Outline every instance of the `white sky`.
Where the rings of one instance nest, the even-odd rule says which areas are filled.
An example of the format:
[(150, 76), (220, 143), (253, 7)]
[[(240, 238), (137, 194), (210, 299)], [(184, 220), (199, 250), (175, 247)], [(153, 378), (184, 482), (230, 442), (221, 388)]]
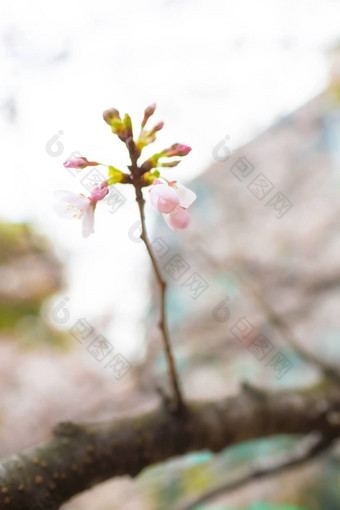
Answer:
[[(0, 189), (0, 216), (7, 220), (30, 220), (53, 238), (61, 256), (67, 262), (70, 287), (65, 294), (70, 296), (75, 316), (84, 316), (90, 321), (99, 315), (113, 312), (116, 320), (108, 338), (128, 355), (141, 340), (143, 330), (139, 321), (142, 317), (141, 295), (146, 284), (139, 264), (145, 260), (143, 246), (130, 242), (126, 230), (138, 217), (133, 197), (113, 216), (103, 208), (97, 211), (96, 234), (87, 240), (82, 239), (79, 224), (58, 218), (53, 211), (53, 191), (60, 189), (83, 191), (78, 180), (65, 171), (62, 163), (72, 151), (79, 151), (85, 156), (122, 168), (127, 161), (122, 144), (113, 136), (101, 117), (102, 111), (112, 106), (130, 113), (139, 124), (144, 107), (155, 101), (159, 104), (155, 121), (164, 119), (166, 124), (155, 149), (160, 149), (176, 141), (191, 145), (193, 150), (177, 169), (169, 170), (169, 175), (185, 181), (203, 171), (212, 160), (211, 151), (220, 139), (229, 135), (231, 150), (251, 138), (280, 116), (291, 111), (323, 89), (327, 81), (327, 51), (339, 38), (340, 2), (329, 0), (209, 0), (144, 0), (59, 1), (53, 4), (42, 0), (19, 0), (0, 4), (0, 125), (2, 185)], [(47, 154), (45, 146), (60, 130), (64, 150), (60, 156), (53, 157)], [(15, 104), (17, 115), (15, 122), (8, 121), (8, 104)]]

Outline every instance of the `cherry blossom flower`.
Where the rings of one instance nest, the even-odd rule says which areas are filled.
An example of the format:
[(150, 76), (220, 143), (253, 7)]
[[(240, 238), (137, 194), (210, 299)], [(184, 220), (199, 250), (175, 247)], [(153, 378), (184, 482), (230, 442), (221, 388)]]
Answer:
[(94, 233), (94, 212), (98, 201), (104, 199), (108, 193), (107, 181), (93, 187), (90, 197), (87, 197), (83, 195), (67, 191), (59, 191), (54, 194), (60, 200), (55, 209), (62, 217), (69, 218), (82, 219), (82, 233), (84, 238)]
[(165, 220), (169, 227), (174, 231), (176, 231), (187, 228), (190, 222), (190, 217), (187, 208), (193, 203), (196, 198), (196, 194), (185, 186), (174, 181), (172, 182), (167, 182), (156, 178), (150, 191), (150, 202), (158, 211), (162, 213)]
[(150, 202), (159, 212), (167, 214), (171, 212), (180, 202), (176, 192), (174, 188), (163, 183), (159, 180), (153, 187), (150, 192)]

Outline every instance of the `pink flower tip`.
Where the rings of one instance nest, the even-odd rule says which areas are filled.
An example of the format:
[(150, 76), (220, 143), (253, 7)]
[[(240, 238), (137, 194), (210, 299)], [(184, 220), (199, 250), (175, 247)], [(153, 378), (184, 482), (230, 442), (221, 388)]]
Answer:
[(156, 107), (156, 103), (153, 103), (146, 108), (144, 112), (144, 115), (141, 126), (144, 127), (146, 124), (149, 118), (154, 114)]
[(171, 229), (176, 232), (176, 231), (184, 229), (188, 227), (190, 223), (190, 216), (186, 209), (178, 205), (177, 207), (166, 216), (164, 217), (166, 222)]
[(165, 152), (167, 156), (185, 156), (192, 150), (191, 147), (182, 144), (176, 143), (177, 144), (173, 144), (169, 149), (168, 148)]
[(156, 107), (156, 103), (152, 103), (152, 104), (148, 106), (145, 110), (145, 115), (149, 117), (155, 112)]
[(99, 185), (95, 185), (92, 189), (91, 196), (88, 198), (94, 202), (96, 202), (105, 198), (109, 192), (108, 185), (108, 180), (104, 181), (100, 184)]
[(67, 168), (82, 169), (88, 166), (96, 166), (99, 164), (96, 162), (92, 161), (88, 161), (87, 158), (83, 157), (74, 157), (64, 162), (63, 165)]
[(154, 132), (159, 131), (164, 127), (164, 122), (162, 121), (160, 121), (153, 129)]

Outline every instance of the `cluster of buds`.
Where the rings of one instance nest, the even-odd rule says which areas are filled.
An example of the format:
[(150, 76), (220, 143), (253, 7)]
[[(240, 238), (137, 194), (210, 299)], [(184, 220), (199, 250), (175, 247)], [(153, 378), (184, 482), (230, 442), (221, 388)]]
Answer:
[(57, 207), (57, 211), (68, 217), (83, 219), (83, 235), (86, 237), (94, 232), (94, 212), (98, 201), (104, 200), (109, 192), (109, 187), (116, 184), (132, 184), (138, 191), (145, 187), (149, 187), (149, 192), (150, 203), (160, 212), (171, 229), (175, 231), (186, 228), (189, 224), (190, 218), (187, 209), (196, 198), (195, 194), (184, 186), (174, 181), (169, 181), (161, 175), (161, 169), (175, 167), (180, 163), (181, 159), (167, 159), (169, 158), (186, 156), (192, 149), (184, 144), (175, 143), (168, 148), (156, 153), (139, 165), (138, 160), (144, 148), (155, 141), (157, 132), (163, 128), (164, 122), (159, 122), (149, 130), (146, 126), (149, 119), (155, 112), (156, 104), (152, 104), (145, 109), (140, 131), (138, 138), (134, 140), (132, 122), (130, 116), (126, 113), (122, 119), (119, 112), (116, 108), (107, 109), (103, 114), (104, 121), (110, 126), (112, 131), (126, 146), (130, 155), (131, 163), (128, 167), (129, 173), (125, 173), (113, 166), (89, 160), (82, 156), (72, 158), (63, 164), (67, 168), (83, 169), (90, 166), (103, 166), (108, 168), (108, 174), (106, 180), (94, 186), (91, 195), (87, 197), (81, 194), (75, 194), (68, 192), (58, 192), (60, 202)]
[(105, 121), (111, 128), (112, 132), (118, 136), (123, 142), (125, 142), (132, 137), (132, 124), (130, 116), (126, 113), (123, 119), (121, 119), (119, 111), (115, 107), (107, 110), (103, 112), (103, 117)]

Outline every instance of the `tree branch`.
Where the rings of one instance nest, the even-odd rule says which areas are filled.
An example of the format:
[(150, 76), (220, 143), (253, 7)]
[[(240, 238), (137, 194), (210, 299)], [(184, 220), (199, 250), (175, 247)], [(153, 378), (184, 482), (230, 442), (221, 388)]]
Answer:
[(337, 387), (326, 384), (317, 388), (292, 392), (279, 392), (270, 394), (245, 391), (236, 396), (215, 402), (201, 403), (188, 403), (183, 414), (171, 413), (165, 405), (144, 415), (95, 425), (60, 424), (55, 430), (53, 438), (48, 442), (5, 460), (0, 465), (0, 510), (37, 510), (37, 508), (55, 510), (73, 496), (111, 477), (127, 475), (136, 476), (145, 467), (186, 453), (203, 450), (218, 452), (227, 447), (246, 440), (282, 434), (307, 434), (315, 431), (328, 437), (340, 436), (340, 393)]

